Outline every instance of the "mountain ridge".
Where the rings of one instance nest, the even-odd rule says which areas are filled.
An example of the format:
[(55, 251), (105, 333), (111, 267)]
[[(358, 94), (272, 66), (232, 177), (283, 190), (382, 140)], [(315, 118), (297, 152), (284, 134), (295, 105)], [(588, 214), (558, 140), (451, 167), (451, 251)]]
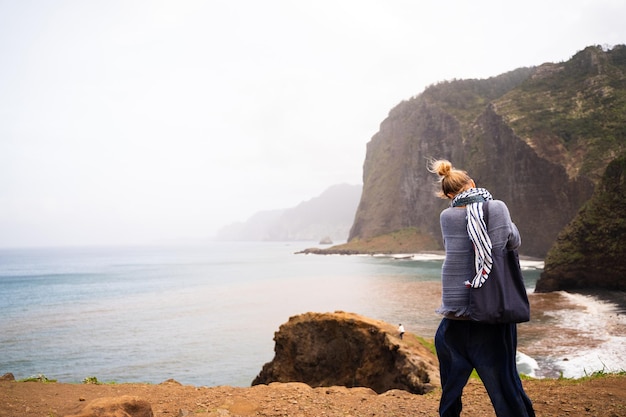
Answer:
[(332, 241), (343, 241), (347, 239), (361, 193), (361, 185), (352, 185), (344, 183), (331, 186), (325, 190), (319, 195), (288, 209), (267, 210), (258, 212), (245, 221), (228, 225), (219, 230), (217, 234), (217, 240), (254, 241), (291, 241), (295, 240), (310, 241), (318, 241), (328, 238)]

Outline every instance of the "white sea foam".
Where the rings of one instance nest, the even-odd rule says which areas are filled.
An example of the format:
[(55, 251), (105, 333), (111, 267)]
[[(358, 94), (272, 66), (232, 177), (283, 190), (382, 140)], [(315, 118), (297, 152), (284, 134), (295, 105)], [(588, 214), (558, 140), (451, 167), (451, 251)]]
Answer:
[(536, 377), (536, 372), (539, 368), (538, 362), (533, 358), (523, 353), (524, 352), (516, 351), (516, 361), (518, 372), (525, 375), (532, 377)]
[(446, 258), (443, 254), (423, 253), (406, 254), (402, 253), (394, 254), (386, 254), (381, 253), (377, 254), (370, 255), (373, 257), (383, 258), (402, 259), (407, 259), (415, 261), (442, 261)]
[[(578, 349), (554, 352), (555, 360), (552, 364), (562, 372), (563, 376), (569, 378), (577, 378), (596, 372), (620, 372), (626, 370), (626, 337), (623, 332), (626, 327), (626, 316), (618, 311), (616, 305), (590, 296), (563, 292), (562, 294), (569, 302), (581, 308), (549, 311), (545, 313), (557, 318), (557, 326), (563, 333), (572, 332), (581, 340)], [(558, 337), (559, 330), (555, 328), (555, 333)]]
[(384, 258), (403, 259), (407, 259), (411, 258), (411, 255), (407, 254), (391, 254), (377, 253), (379, 254), (374, 254), (371, 256), (375, 257)]
[(528, 260), (520, 259), (520, 266), (522, 270), (531, 270), (529, 269), (538, 270), (543, 270), (544, 268), (544, 261), (542, 260)]
[(411, 259), (413, 260), (420, 261), (442, 261), (445, 259), (445, 255), (441, 254), (421, 253), (420, 254), (416, 254), (412, 255)]

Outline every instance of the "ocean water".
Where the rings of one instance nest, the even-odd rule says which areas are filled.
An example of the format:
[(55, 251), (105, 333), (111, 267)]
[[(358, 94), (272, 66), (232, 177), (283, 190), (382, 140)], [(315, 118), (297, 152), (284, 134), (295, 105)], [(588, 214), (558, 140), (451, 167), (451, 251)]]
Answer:
[[(273, 358), (274, 334), (291, 316), (308, 312), (348, 311), (396, 324), (403, 323), (407, 331), (432, 339), (440, 319), (434, 312), (440, 300), (439, 278), (442, 256), (418, 255), (411, 257), (368, 256), (327, 256), (294, 254), (301, 249), (317, 245), (312, 242), (215, 242), (200, 246), (67, 248), (47, 249), (0, 249), (0, 375), (10, 371), (19, 379), (41, 374), (63, 382), (78, 382), (93, 375), (101, 381), (158, 383), (171, 378), (185, 384), (204, 386), (249, 386), (264, 364)], [(618, 306), (596, 295), (554, 293), (530, 295), (533, 314), (531, 322), (519, 325), (519, 369), (536, 376), (581, 376), (596, 371), (617, 371), (626, 370), (626, 321)], [(523, 262), (529, 293), (541, 271), (542, 262)]]

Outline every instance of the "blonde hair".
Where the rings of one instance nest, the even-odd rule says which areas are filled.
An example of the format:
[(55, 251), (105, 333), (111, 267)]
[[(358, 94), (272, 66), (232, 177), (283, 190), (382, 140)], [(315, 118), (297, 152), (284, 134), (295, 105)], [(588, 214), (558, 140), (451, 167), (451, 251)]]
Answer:
[(447, 199), (451, 198), (450, 195), (454, 196), (466, 187), (471, 180), (471, 178), (465, 171), (454, 168), (449, 160), (442, 159), (438, 160), (431, 160), (429, 164), (429, 171), (440, 176), (439, 181), (441, 184), (441, 191), (437, 192), (437, 195), (442, 198)]

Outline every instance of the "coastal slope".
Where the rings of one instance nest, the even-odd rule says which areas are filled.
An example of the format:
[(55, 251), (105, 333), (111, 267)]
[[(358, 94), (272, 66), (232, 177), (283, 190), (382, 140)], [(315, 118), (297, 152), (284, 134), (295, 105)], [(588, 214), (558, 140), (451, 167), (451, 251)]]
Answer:
[[(62, 416), (79, 413), (95, 400), (108, 397), (132, 396), (148, 402), (155, 417), (187, 416), (192, 417), (244, 416), (273, 417), (292, 416), (296, 417), (397, 416), (421, 416), (436, 417), (440, 395), (440, 389), (424, 395), (413, 394), (400, 390), (394, 390), (378, 395), (370, 389), (362, 388), (328, 387), (313, 388), (301, 383), (276, 383), (245, 388), (224, 386), (216, 387), (184, 386), (170, 380), (157, 385), (141, 384), (74, 384), (4, 381), (0, 381), (0, 417), (21, 417)], [(533, 402), (537, 415), (542, 417), (573, 416), (600, 417), (626, 417), (626, 375), (608, 375), (575, 380), (523, 380), (524, 389)], [(463, 410), (468, 416), (495, 417), (489, 398), (481, 383), (471, 379), (463, 393)]]

